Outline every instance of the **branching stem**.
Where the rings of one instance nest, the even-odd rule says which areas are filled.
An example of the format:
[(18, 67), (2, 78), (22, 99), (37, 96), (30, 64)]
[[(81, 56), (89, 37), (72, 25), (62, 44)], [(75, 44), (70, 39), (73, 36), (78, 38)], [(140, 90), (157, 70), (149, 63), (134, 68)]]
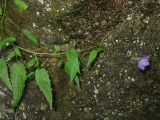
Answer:
[[(40, 53), (42, 52), (37, 52), (29, 50), (19, 46), (16, 46), (16, 47), (25, 52), (29, 54), (31, 54), (37, 56), (42, 56), (55, 57), (62, 55), (66, 54), (64, 53), (66, 52), (56, 53), (42, 53), (44, 52)], [(93, 47), (89, 48), (76, 51), (78, 52), (76, 53), (86, 52), (84, 51), (89, 51), (95, 47)]]
[[(22, 47), (14, 45), (13, 43), (12, 45), (18, 48), (22, 51), (26, 53), (31, 54), (37, 57), (37, 56), (44, 57), (42, 56), (49, 57), (56, 57), (62, 55), (66, 54), (64, 53), (66, 52), (57, 53), (53, 53), (39, 52), (32, 51)], [(13, 20), (6, 16), (7, 1), (8, 0), (4, 0), (4, 5), (2, 19), (1, 20), (1, 24), (3, 28), (3, 36), (5, 39), (5, 28), (4, 24), (5, 22), (5, 18), (7, 18), (18, 30), (22, 30), (20, 28)], [(83, 49), (81, 50), (77, 50), (77, 53), (85, 52), (86, 50), (86, 52), (91, 50), (96, 47), (91, 47), (89, 48)]]

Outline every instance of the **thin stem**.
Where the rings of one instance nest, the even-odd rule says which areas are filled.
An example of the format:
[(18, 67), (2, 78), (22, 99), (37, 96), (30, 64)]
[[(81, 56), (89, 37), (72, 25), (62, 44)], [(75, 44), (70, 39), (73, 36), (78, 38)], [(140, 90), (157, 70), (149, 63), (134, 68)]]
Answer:
[(6, 9), (7, 5), (7, 1), (5, 0), (4, 0), (4, 4), (3, 13), (1, 21), (2, 28), (3, 30), (2, 29), (3, 33), (2, 32), (4, 39), (5, 37), (5, 26), (4, 25), (5, 21)]
[(18, 48), (23, 51), (27, 53), (32, 54), (36, 56), (49, 56), (53, 57), (65, 54), (63, 53), (52, 54), (50, 53), (45, 53), (35, 52), (24, 48), (19, 46), (15, 46)]
[(7, 16), (6, 17), (18, 30), (20, 30), (20, 27), (11, 19)]

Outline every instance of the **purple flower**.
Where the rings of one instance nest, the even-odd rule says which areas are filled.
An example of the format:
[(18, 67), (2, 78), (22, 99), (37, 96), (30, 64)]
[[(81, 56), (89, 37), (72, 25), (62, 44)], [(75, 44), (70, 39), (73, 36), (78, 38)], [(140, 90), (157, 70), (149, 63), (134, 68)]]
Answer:
[(145, 70), (146, 67), (150, 65), (149, 64), (150, 56), (149, 55), (145, 55), (141, 57), (139, 57), (138, 62), (138, 63), (137, 67), (142, 70)]

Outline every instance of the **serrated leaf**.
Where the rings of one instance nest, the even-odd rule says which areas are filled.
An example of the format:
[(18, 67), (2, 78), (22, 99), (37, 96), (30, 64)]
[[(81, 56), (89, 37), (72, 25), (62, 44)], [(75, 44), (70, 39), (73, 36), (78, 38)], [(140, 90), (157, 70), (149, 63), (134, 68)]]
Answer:
[(5, 85), (12, 91), (12, 88), (11, 83), (9, 78), (7, 65), (5, 61), (6, 60), (0, 59), (0, 80), (2, 80)]
[(53, 46), (56, 52), (59, 52), (61, 50), (59, 46), (57, 45), (55, 45)]
[(80, 67), (79, 69), (80, 65), (77, 53), (75, 53), (77, 52), (73, 49), (70, 50), (65, 53), (65, 54), (67, 58), (67, 61), (65, 61), (64, 68), (65, 72), (70, 76), (70, 80), (73, 81), (75, 77), (79, 72), (80, 75)]
[(16, 56), (15, 51), (11, 51), (11, 53), (10, 51), (7, 57), (8, 60), (10, 60), (14, 57)]
[(23, 63), (19, 62), (18, 62), (16, 63), (15, 63), (12, 65), (10, 70), (11, 80), (13, 92), (13, 99), (12, 104), (14, 109), (15, 109), (19, 102), (23, 92), (25, 85), (26, 75), (26, 71)]
[(0, 16), (2, 16), (3, 12), (2, 7), (0, 7)]
[(21, 31), (23, 35), (27, 38), (27, 40), (33, 44), (33, 45), (38, 46), (39, 46), (38, 42), (36, 38), (30, 31), (26, 29), (22, 29)]
[(36, 82), (40, 89), (42, 91), (46, 98), (50, 106), (50, 109), (52, 109), (52, 102), (53, 102), (52, 98), (52, 94), (51, 81), (49, 77), (48, 72), (43, 68), (39, 69), (37, 69), (35, 73), (35, 76)]
[(38, 66), (38, 62), (36, 58), (31, 59), (27, 64), (27, 67), (32, 67), (33, 66), (37, 67)]
[(15, 37), (6, 37), (6, 38), (0, 41), (0, 48), (4, 47), (7, 43), (13, 43), (17, 40), (16, 39)]
[(101, 48), (97, 48), (95, 49), (90, 52), (87, 64), (87, 68), (90, 67), (90, 66), (97, 56), (97, 54), (101, 51), (103, 50)]
[(20, 48), (15, 47), (14, 50), (16, 56), (22, 57), (21, 54), (20, 50), (18, 49)]
[(14, 0), (15, 5), (18, 7), (19, 7), (19, 9), (23, 11), (27, 9), (28, 7), (28, 5), (22, 0)]

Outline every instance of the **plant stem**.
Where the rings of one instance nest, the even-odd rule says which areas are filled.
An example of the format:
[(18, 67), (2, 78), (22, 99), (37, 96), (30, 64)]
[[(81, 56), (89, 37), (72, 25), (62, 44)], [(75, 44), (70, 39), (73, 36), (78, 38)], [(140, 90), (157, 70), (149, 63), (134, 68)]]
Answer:
[(5, 21), (6, 9), (7, 5), (7, 1), (5, 0), (4, 0), (4, 4), (3, 13), (1, 21), (1, 25), (3, 30), (2, 31), (4, 32), (2, 32), (4, 39), (5, 37), (5, 24), (4, 26)]
[[(29, 54), (31, 54), (35, 56), (42, 56), (55, 57), (62, 55), (66, 54), (64, 53), (66, 52), (56, 53), (58, 54), (48, 53), (44, 53), (32, 51), (19, 46), (16, 46), (16, 47), (25, 52)], [(77, 51), (79, 53), (87, 51), (89, 51), (94, 48), (96, 47), (89, 47), (91, 48), (84, 49)], [(15, 46), (15, 45), (14, 44), (14, 46)]]
[(6, 17), (16, 28), (20, 31), (21, 30), (19, 26), (11, 19), (7, 16)]
[(50, 53), (41, 53), (32, 51), (19, 46), (15, 46), (18, 48), (23, 51), (27, 53), (32, 54), (36, 56), (48, 56), (53, 57), (65, 54), (63, 53), (52, 54)]

